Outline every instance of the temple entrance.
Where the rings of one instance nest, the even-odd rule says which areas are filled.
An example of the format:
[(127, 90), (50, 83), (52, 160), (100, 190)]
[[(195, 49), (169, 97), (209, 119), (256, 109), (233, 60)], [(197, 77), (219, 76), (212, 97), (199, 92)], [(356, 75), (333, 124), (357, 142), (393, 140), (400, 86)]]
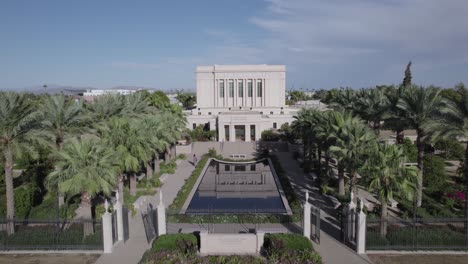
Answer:
[(235, 132), (235, 140), (238, 141), (245, 141), (245, 125), (236, 125), (234, 126)]

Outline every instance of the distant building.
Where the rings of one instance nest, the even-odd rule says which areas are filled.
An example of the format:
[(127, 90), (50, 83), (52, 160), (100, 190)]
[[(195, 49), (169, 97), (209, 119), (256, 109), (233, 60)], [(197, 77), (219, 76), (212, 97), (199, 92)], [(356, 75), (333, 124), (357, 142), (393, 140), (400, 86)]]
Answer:
[(141, 90), (142, 89), (137, 89), (133, 90), (127, 89), (88, 89), (87, 91), (83, 93), (82, 99), (86, 101), (92, 101), (95, 99), (94, 98), (108, 94), (128, 95)]
[(286, 66), (282, 65), (216, 65), (212, 66), (197, 66), (196, 73), (197, 108), (187, 111), (188, 129), (192, 129), (201, 124), (206, 125), (212, 130), (217, 130), (218, 141), (255, 141), (261, 139), (261, 133), (266, 130), (280, 128), (282, 124), (294, 122), (293, 117), (300, 108), (290, 108), (285, 103)]

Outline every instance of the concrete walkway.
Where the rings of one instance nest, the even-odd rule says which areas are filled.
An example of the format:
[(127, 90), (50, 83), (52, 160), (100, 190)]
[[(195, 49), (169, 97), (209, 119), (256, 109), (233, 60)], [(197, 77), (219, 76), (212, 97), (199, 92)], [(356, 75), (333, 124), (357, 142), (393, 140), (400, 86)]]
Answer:
[[(116, 244), (111, 254), (104, 254), (95, 262), (98, 264), (113, 264), (117, 263), (134, 264), (139, 263), (143, 255), (151, 246), (147, 241), (144, 227), (141, 215), (141, 212), (137, 211), (136, 215), (129, 218), (130, 238), (124, 243), (120, 242)], [(194, 166), (186, 160), (182, 160), (176, 170), (175, 174), (169, 175), (161, 189), (163, 194), (163, 202), (165, 203), (166, 207), (170, 205), (183, 185), (194, 169)], [(147, 201), (155, 206), (159, 203), (159, 193), (157, 193)]]
[(313, 185), (311, 177), (305, 175), (300, 167), (298, 162), (292, 158), (292, 153), (288, 152), (279, 152), (275, 153), (280, 161), (280, 162), (300, 200), (304, 202), (305, 196), (305, 192), (308, 191), (310, 196), (310, 203), (314, 206), (321, 208), (321, 225), (320, 244), (314, 243), (314, 247), (322, 257), (325, 264), (345, 263), (352, 264), (371, 263), (366, 255), (359, 255), (349, 248), (338, 241), (340, 234), (340, 224), (336, 217), (336, 213), (335, 206), (336, 202), (334, 197), (327, 196), (320, 194), (319, 189)]

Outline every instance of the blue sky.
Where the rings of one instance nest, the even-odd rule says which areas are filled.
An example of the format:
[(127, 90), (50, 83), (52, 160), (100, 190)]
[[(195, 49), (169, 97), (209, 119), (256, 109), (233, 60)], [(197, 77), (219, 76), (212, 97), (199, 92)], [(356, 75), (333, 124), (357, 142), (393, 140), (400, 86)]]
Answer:
[(405, 65), (409, 60), (413, 61), (413, 81), (422, 85), (452, 86), (459, 82), (468, 82), (468, 1), (464, 0), (274, 0), (265, 1), (261, 0), (133, 1), (46, 1), (3, 0), (0, 6), (0, 89), (15, 89), (45, 84), (105, 88), (117, 86), (137, 86), (164, 89), (195, 89), (194, 70), (196, 65), (223, 64), (285, 64), (287, 68), (287, 88), (308, 88), (313, 89), (346, 86), (357, 88), (385, 84), (398, 84), (402, 78)]

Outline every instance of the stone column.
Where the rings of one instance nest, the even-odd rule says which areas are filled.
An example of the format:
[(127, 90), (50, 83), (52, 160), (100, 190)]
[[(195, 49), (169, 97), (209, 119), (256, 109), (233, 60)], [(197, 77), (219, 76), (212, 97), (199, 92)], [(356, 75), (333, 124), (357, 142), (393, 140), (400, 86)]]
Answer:
[(245, 140), (246, 142), (250, 142), (251, 141), (250, 138), (251, 137), (250, 132), (250, 124), (246, 124), (245, 127)]
[(158, 232), (158, 236), (160, 236), (164, 234), (166, 234), (166, 210), (163, 201), (163, 197), (162, 192), (160, 189), (159, 196), (159, 203), (157, 207), (157, 220)]
[(263, 106), (265, 107), (267, 105), (266, 100), (266, 79), (263, 79), (262, 84), (262, 89), (263, 91), (262, 96)]
[(363, 203), (364, 202), (360, 201), (360, 212), (358, 215), (357, 219), (358, 222), (356, 234), (356, 250), (358, 254), (365, 254), (366, 250), (365, 246), (366, 244), (366, 215), (363, 211)]
[(123, 208), (121, 203), (119, 200), (119, 192), (116, 192), (116, 199), (117, 201), (115, 205), (114, 206), (115, 212), (116, 210), (117, 222), (117, 227), (118, 237), (118, 241), (123, 241), (124, 239), (124, 235), (123, 216)]
[(220, 123), (218, 123), (218, 141), (220, 142), (225, 141), (224, 132), (225, 134), (224, 129), (224, 124)]
[(229, 128), (230, 130), (230, 140), (231, 142), (235, 142), (236, 141), (235, 138), (235, 128), (234, 124), (230, 124)]
[(218, 89), (218, 83), (217, 79), (214, 79), (214, 106), (215, 108), (218, 107), (218, 102), (219, 96), (218, 91), (219, 87)]
[(257, 88), (256, 86), (257, 84), (257, 79), (253, 79), (252, 82), (253, 80), (253, 106), (255, 106), (256, 108), (257, 104), (257, 90), (256, 92)]
[(347, 209), (348, 211), (347, 216), (347, 220), (346, 218), (347, 223), (345, 223), (347, 226), (346, 231), (347, 229), (347, 237), (349, 241), (353, 240), (353, 235), (356, 233), (354, 232), (355, 226), (354, 221), (356, 209), (356, 205), (353, 201), (354, 199), (354, 195), (352, 191), (350, 194), (351, 198), (350, 203), (349, 202)]
[(308, 201), (309, 199), (309, 195), (307, 190), (306, 195), (306, 197), (304, 205), (304, 209), (303, 222), (304, 220), (303, 227), (303, 235), (309, 239), (310, 239), (311, 229), (311, 206)]
[(113, 247), (112, 223), (112, 214), (108, 212), (108, 203), (106, 199), (105, 202), (105, 212), (102, 216), (102, 223), (103, 241), (104, 253), (109, 254), (107, 253), (112, 253)]

